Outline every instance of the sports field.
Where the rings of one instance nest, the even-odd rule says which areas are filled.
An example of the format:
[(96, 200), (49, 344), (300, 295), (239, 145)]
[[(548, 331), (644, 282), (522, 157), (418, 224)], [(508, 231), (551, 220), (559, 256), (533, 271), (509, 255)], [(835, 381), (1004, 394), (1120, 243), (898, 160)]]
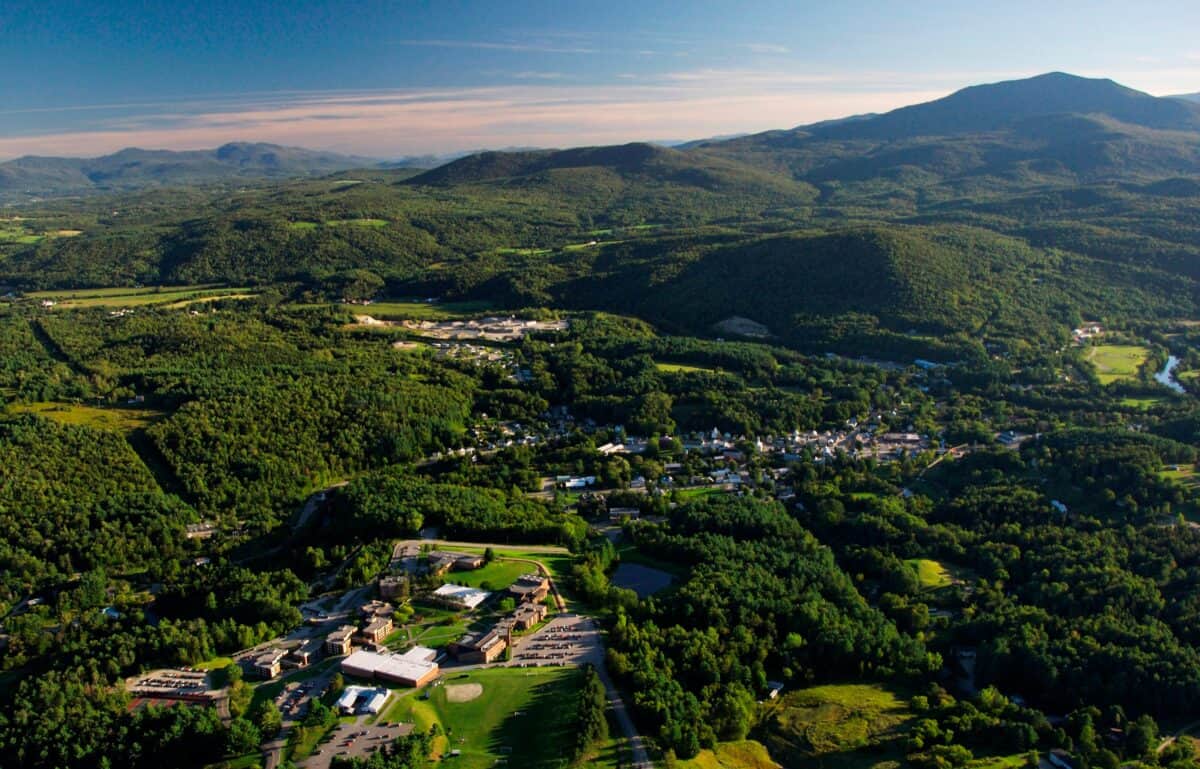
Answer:
[(443, 757), (449, 757), (451, 751), (459, 751), (453, 765), (467, 769), (482, 769), (493, 766), (501, 759), (520, 758), (520, 766), (539, 768), (561, 765), (563, 757), (570, 754), (575, 733), (576, 697), (583, 674), (576, 668), (490, 668), (458, 674), (448, 673), (443, 684), (399, 698), (383, 715), (381, 722), (414, 722), (417, 729), (424, 730), (438, 723), (446, 735), (437, 739), (436, 752)]

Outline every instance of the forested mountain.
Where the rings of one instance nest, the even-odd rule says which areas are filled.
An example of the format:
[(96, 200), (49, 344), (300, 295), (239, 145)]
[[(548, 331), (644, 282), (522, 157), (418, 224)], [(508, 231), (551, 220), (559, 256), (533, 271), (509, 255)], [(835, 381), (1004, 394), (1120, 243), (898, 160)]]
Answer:
[[(476, 153), (422, 173), (380, 168), (218, 194), (127, 195), (112, 205), (74, 204), (0, 242), (0, 278), (26, 288), (186, 282), (280, 283), (321, 291), (359, 282), (353, 271), (366, 270), (390, 293), (484, 299), (511, 307), (551, 305), (630, 312), (680, 331), (699, 333), (732, 316), (749, 318), (774, 336), (802, 345), (871, 346), (882, 333), (908, 336), (914, 350), (954, 334), (1052, 340), (1079, 317), (1182, 316), (1195, 311), (1200, 274), (1200, 211), (1194, 174), (1200, 173), (1200, 107), (1147, 95), (1112, 83), (1055, 73), (1025, 80), (969, 88), (928, 104), (676, 149), (645, 145)], [(94, 176), (118, 181), (167, 169), (166, 158), (192, 157), (194, 169), (296, 169), (289, 150), (231, 145), (213, 153), (163, 153), (157, 162), (96, 161)], [(332, 166), (353, 159), (318, 157)]]
[(1200, 171), (1200, 107), (1173, 98), (1158, 98), (1106, 81), (1052, 73), (1028, 79), (970, 87), (933, 102), (901, 108), (885, 114), (761, 134), (729, 141), (705, 143), (696, 150), (763, 167), (820, 185), (829, 197), (850, 188), (860, 193), (917, 189), (927, 196), (943, 197), (1120, 178), (1159, 178)]
[(378, 162), (369, 159), (263, 143), (230, 143), (211, 150), (177, 151), (128, 148), (109, 155), (93, 158), (73, 158), (26, 156), (0, 164), (0, 200), (18, 200), (35, 196), (46, 197), (241, 179), (277, 179), (328, 173), (349, 168), (370, 166)]

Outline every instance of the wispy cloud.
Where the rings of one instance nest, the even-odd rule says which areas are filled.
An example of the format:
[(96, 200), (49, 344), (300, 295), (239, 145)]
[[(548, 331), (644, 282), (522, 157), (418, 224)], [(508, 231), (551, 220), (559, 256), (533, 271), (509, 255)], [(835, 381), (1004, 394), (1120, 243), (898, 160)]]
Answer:
[(0, 158), (23, 154), (96, 155), (128, 146), (184, 148), (210, 147), (233, 140), (266, 141), (384, 157), (510, 145), (569, 146), (674, 137), (695, 137), (769, 129), (859, 112), (885, 109), (941, 95), (918, 90), (845, 93), (816, 84), (808, 89), (747, 86), (745, 79), (708, 73), (704, 78), (569, 87), (551, 82), (483, 88), (357, 92), (287, 95), (251, 104), (236, 99), (223, 107), (140, 112), (96, 122), (95, 130), (0, 138)]
[(745, 48), (753, 53), (760, 54), (787, 54), (791, 50), (785, 46), (771, 43), (759, 42), (745, 44)]
[(600, 52), (596, 48), (580, 45), (567, 45), (547, 43), (505, 42), (439, 39), (425, 40), (414, 40), (397, 40), (398, 45), (421, 47), (459, 48), (498, 51), (525, 52), (561, 54), (594, 54)]
[[(182, 149), (209, 147), (235, 140), (265, 141), (384, 157), (513, 145), (559, 147), (672, 137), (700, 137), (780, 128), (858, 113), (880, 111), (937, 98), (966, 85), (1032, 75), (1036, 72), (803, 72), (790, 68), (760, 69), (705, 68), (652, 75), (617, 76), (608, 84), (577, 84), (553, 71), (533, 70), (509, 74), (510, 84), (490, 87), (237, 94), (220, 100), (194, 99), (171, 104), (105, 105), (113, 111), (96, 113), (87, 130), (61, 131), (21, 136), (7, 131), (0, 138), (0, 158), (24, 154), (97, 155), (128, 146)], [(1166, 94), (1200, 90), (1200, 67), (1181, 67), (1170, 73), (1149, 66), (1129, 74), (1128, 84)]]

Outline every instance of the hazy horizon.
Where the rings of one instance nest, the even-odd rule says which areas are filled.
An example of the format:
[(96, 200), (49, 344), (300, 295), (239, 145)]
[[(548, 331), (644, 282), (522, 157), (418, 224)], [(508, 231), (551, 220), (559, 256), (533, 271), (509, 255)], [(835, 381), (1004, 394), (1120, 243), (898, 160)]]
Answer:
[(1200, 91), (1200, 50), (1190, 34), (1200, 16), (1194, 3), (1160, 3), (1156, 14), (1136, 13), (1121, 3), (1064, 2), (1051, 9), (1027, 2), (986, 3), (967, 9), (932, 3), (900, 9), (873, 2), (846, 3), (837, 8), (770, 2), (742, 10), (729, 3), (615, 2), (600, 8), (582, 4), (522, 3), (503, 8), (473, 1), (396, 9), (387, 4), (295, 3), (284, 17), (268, 2), (172, 4), (167, 10), (120, 2), (93, 4), (57, 0), (45, 3), (17, 2), (0, 23), (0, 66), (13, 75), (0, 116), (0, 159), (25, 155), (96, 156), (127, 147), (180, 150), (211, 148), (232, 141), (267, 142), (383, 159), (511, 146), (560, 147), (642, 141), (679, 141), (781, 128), (928, 101), (970, 85), (1058, 71), (1111, 79), (1158, 96)]

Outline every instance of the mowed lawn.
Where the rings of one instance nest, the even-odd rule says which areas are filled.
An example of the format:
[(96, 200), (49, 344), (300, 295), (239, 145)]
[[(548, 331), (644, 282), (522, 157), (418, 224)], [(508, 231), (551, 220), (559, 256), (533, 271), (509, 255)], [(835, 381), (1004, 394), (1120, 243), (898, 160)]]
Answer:
[(495, 591), (507, 589), (521, 575), (535, 570), (532, 564), (521, 561), (516, 561), (499, 558), (479, 569), (471, 571), (451, 571), (444, 576), (445, 582)]
[(63, 424), (83, 426), (127, 434), (141, 428), (147, 427), (166, 416), (166, 412), (144, 407), (131, 406), (119, 407), (95, 406), (49, 402), (39, 402), (28, 404), (15, 403), (8, 406), (9, 410), (14, 413), (31, 413)]
[[(484, 769), (504, 758), (522, 767), (558, 767), (571, 752), (576, 731), (577, 698), (582, 679), (582, 672), (575, 668), (492, 668), (457, 674), (447, 670), (445, 684), (400, 698), (383, 715), (381, 722), (413, 723), (422, 731), (438, 723), (446, 734), (434, 748), (443, 757), (453, 750), (461, 751), (453, 764), (464, 769)], [(446, 688), (477, 684), (483, 688), (478, 697), (466, 702), (449, 702)]]
[(1138, 345), (1096, 345), (1088, 349), (1085, 358), (1095, 367), (1100, 383), (1106, 385), (1118, 381), (1136, 379), (1140, 366), (1148, 360), (1151, 352), (1148, 348)]

